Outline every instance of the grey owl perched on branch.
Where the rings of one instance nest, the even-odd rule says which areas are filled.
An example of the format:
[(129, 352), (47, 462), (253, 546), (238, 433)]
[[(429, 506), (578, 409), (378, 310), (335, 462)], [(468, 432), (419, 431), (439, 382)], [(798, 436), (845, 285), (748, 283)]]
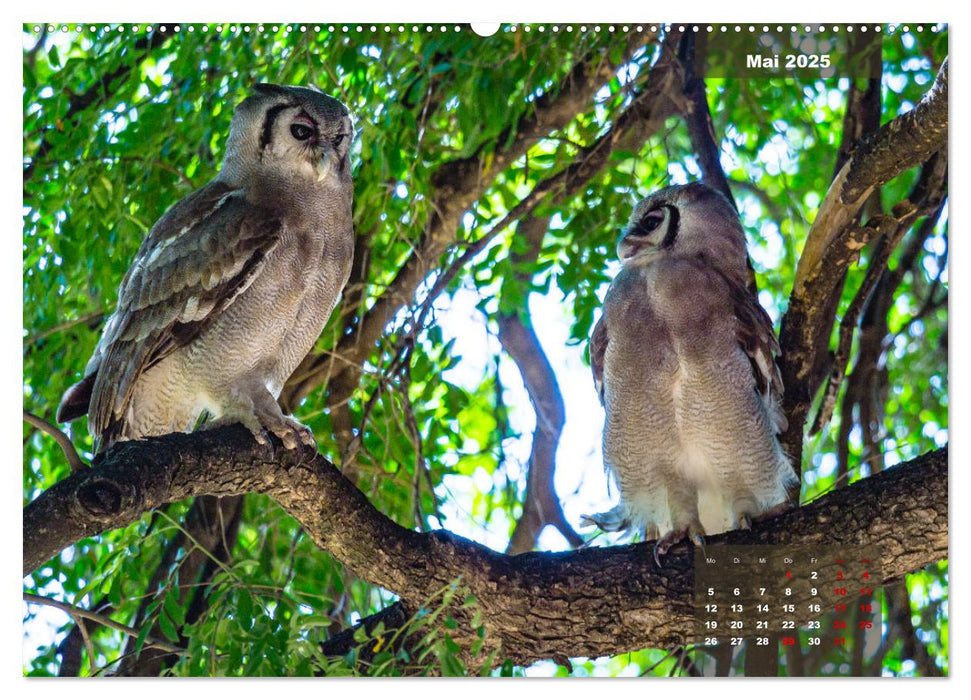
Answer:
[(287, 447), (315, 443), (310, 429), (283, 413), (276, 401), (286, 380), (319, 336), (348, 278), (353, 254), (351, 166), (348, 155), (353, 135), (351, 116), (341, 102), (312, 89), (261, 84), (234, 111), (222, 169), (212, 181), (175, 204), (151, 227), (120, 287), (117, 309), (108, 320), (82, 380), (64, 393), (57, 420), (67, 422), (88, 413), (89, 427), (99, 452), (117, 441), (191, 430), (204, 409), (219, 423), (241, 422), (264, 444), (264, 428), (278, 436)]
[(787, 425), (780, 407), (783, 386), (774, 355), (780, 351), (769, 317), (756, 300), (743, 229), (732, 206), (724, 196), (700, 182), (660, 190), (637, 204), (617, 248), (623, 267), (611, 285), (589, 344), (594, 381), (606, 412), (603, 440), (604, 465), (613, 473), (620, 490), (620, 504), (610, 511), (587, 517), (605, 530), (638, 529), (649, 539), (659, 537), (655, 557), (686, 536), (702, 545), (704, 535), (750, 525), (751, 519), (784, 502), (797, 478), (776, 437)]

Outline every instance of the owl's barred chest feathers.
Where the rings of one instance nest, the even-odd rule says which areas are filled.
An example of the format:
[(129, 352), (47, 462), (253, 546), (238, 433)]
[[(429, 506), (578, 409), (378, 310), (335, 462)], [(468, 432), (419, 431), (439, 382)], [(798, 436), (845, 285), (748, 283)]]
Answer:
[[(710, 277), (689, 265), (668, 260), (626, 268), (619, 274), (605, 303), (604, 312), (608, 326), (625, 330), (612, 335), (604, 357), (606, 425), (605, 440), (611, 462), (625, 465), (651, 459), (661, 449), (669, 454), (675, 472), (698, 486), (715, 486), (718, 476), (703, 453), (706, 447), (723, 439), (720, 433), (699, 434), (698, 425), (712, 422), (719, 413), (730, 408), (734, 392), (712, 391), (712, 384), (730, 377), (742, 383), (750, 383), (748, 363), (737, 353), (723, 353), (718, 348), (730, 347), (735, 335), (734, 320), (717, 304), (699, 304), (681, 292), (693, 281), (714, 282)], [(623, 469), (620, 475), (622, 487), (637, 488), (639, 479), (646, 476), (642, 469)], [(657, 446), (658, 436), (663, 436), (666, 444)]]
[[(130, 434), (137, 434), (143, 424), (164, 425), (169, 431), (189, 429), (203, 409), (217, 419), (226, 413), (224, 396), (244, 379), (261, 383), (275, 400), (284, 384), (319, 336), (336, 303), (350, 271), (350, 261), (353, 251), (353, 237), (350, 229), (340, 230), (340, 223), (326, 210), (309, 216), (304, 211), (298, 220), (282, 219), (279, 244), (266, 255), (261, 274), (194, 342), (175, 351), (146, 373), (134, 388), (130, 409)], [(215, 368), (206, 359), (219, 356), (221, 361)]]
[(660, 536), (657, 552), (684, 537), (699, 538), (740, 526), (784, 501), (796, 477), (775, 436), (786, 424), (779, 408), (781, 381), (772, 355), (779, 350), (770, 321), (746, 283), (745, 237), (727, 200), (705, 186), (696, 184), (665, 189), (639, 204), (617, 249), (625, 265), (610, 286), (590, 347), (591, 363), (606, 415), (603, 436), (604, 465), (619, 484), (620, 504), (610, 511), (587, 517), (606, 530), (636, 530), (651, 538)]
[[(212, 328), (190, 347), (192, 354), (205, 353), (216, 347), (231, 348), (254, 365), (270, 357), (274, 379), (284, 381), (310, 349), (326, 323), (350, 271), (349, 256), (342, 258), (335, 250), (298, 232), (288, 241), (288, 234), (284, 232), (279, 246), (266, 256), (263, 273), (213, 324)], [(335, 246), (342, 254), (347, 246)]]

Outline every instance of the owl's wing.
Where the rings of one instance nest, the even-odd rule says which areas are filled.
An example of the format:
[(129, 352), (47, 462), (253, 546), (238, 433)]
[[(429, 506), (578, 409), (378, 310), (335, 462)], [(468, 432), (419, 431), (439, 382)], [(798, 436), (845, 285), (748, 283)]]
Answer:
[(606, 319), (605, 315), (602, 314), (595, 327), (590, 339), (589, 348), (590, 362), (596, 391), (602, 405), (604, 402), (604, 358), (608, 341), (608, 337)]
[(245, 291), (262, 270), (266, 257), (279, 242), (282, 225), (277, 215), (248, 203), (243, 192), (215, 181), (175, 205), (157, 222), (143, 243), (121, 285), (117, 309), (108, 321), (86, 374), (94, 376), (89, 407), (89, 424), (93, 434), (111, 442), (120, 430), (136, 378), (176, 349), (191, 342)]
[(736, 320), (736, 336), (738, 343), (749, 359), (754, 377), (756, 388), (774, 421), (778, 433), (787, 429), (787, 421), (781, 410), (781, 402), (784, 390), (781, 373), (775, 359), (781, 350), (770, 318), (749, 286), (722, 275), (730, 291), (730, 295)]

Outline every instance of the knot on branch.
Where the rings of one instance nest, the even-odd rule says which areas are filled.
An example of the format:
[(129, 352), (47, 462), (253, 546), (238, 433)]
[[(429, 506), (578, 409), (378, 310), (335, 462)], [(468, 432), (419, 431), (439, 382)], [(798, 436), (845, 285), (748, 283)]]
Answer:
[(100, 521), (107, 521), (112, 519), (134, 504), (136, 500), (135, 495), (135, 490), (130, 483), (122, 483), (100, 476), (92, 476), (81, 483), (77, 488), (75, 493), (77, 505), (87, 514)]

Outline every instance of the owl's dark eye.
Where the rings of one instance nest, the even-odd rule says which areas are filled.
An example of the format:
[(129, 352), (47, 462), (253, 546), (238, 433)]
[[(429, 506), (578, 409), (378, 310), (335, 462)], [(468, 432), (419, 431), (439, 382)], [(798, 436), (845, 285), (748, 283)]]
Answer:
[(300, 141), (305, 141), (312, 137), (315, 132), (313, 128), (305, 124), (297, 122), (291, 125), (290, 130), (294, 138)]
[(336, 148), (344, 141), (345, 135), (343, 134), (339, 134), (333, 138), (332, 143), (333, 147)]
[(650, 212), (639, 220), (632, 228), (629, 235), (638, 236), (647, 236), (655, 230), (661, 225), (665, 218), (663, 211), (659, 210), (655, 210)]
[(656, 229), (664, 220), (664, 214), (659, 211), (652, 211), (642, 218), (637, 227), (645, 232), (650, 232)]

